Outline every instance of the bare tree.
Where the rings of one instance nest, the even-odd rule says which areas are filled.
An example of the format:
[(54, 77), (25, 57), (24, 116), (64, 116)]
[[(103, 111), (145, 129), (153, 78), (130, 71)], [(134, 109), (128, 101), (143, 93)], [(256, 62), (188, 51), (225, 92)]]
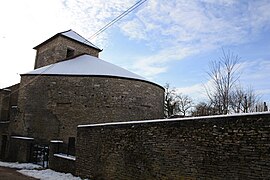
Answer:
[(257, 102), (255, 107), (256, 111), (257, 112), (261, 112), (268, 111), (268, 107), (266, 102), (260, 102), (262, 101), (258, 102)]
[(176, 93), (174, 88), (171, 88), (169, 83), (166, 83), (164, 87), (165, 91), (164, 108), (164, 115), (166, 118), (170, 117), (175, 113), (176, 109), (176, 103), (177, 105), (176, 97)]
[(244, 113), (253, 112), (257, 111), (257, 103), (258, 103), (260, 98), (258, 96), (250, 86), (248, 89), (245, 90), (239, 86), (235, 88), (235, 89), (231, 94), (230, 106), (235, 113)]
[(226, 53), (223, 49), (222, 52), (222, 56), (218, 59), (220, 60), (212, 61), (211, 63), (209, 72), (207, 72), (211, 82), (210, 85), (205, 86), (206, 91), (211, 105), (215, 111), (214, 114), (228, 114), (229, 112), (229, 108), (231, 93), (236, 83), (239, 78), (239, 76), (237, 73), (237, 64), (240, 59), (237, 55), (235, 55), (229, 51), (227, 52)]
[(187, 114), (187, 113), (191, 108), (193, 104), (192, 100), (189, 96), (181, 94), (179, 94), (176, 96), (177, 100), (177, 108), (178, 112), (183, 113), (181, 114), (185, 117)]
[(206, 116), (213, 115), (215, 111), (212, 106), (204, 102), (199, 102), (199, 103), (195, 105), (192, 111), (192, 116)]

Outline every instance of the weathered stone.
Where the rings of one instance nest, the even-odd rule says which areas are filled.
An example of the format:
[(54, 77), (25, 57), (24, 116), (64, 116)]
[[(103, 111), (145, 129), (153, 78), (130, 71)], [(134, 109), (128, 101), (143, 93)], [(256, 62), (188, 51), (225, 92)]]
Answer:
[(85, 53), (93, 56), (98, 57), (100, 50), (90, 47), (82, 43), (79, 43), (64, 36), (58, 36), (43, 44), (42, 46), (38, 46), (36, 53), (35, 68), (35, 69), (38, 68), (51, 64), (58, 62), (59, 60), (63, 60), (67, 58), (67, 49), (70, 48), (74, 50), (74, 56), (79, 55)]
[[(258, 133), (256, 129), (260, 129), (265, 135), (270, 133), (270, 113), (266, 114), (258, 114), (238, 116), (194, 119), (156, 122), (90, 126), (78, 128), (76, 155), (76, 171), (77, 175), (94, 179), (188, 179), (270, 179), (270, 165), (269, 142)], [(225, 129), (212, 129), (215, 124)], [(213, 134), (219, 134), (217, 139)]]
[[(20, 90), (18, 105), (20, 111), (17, 122), (19, 129), (14, 128), (14, 134), (23, 134), (27, 130), (25, 135), (47, 142), (53, 139), (61, 139), (67, 142), (69, 137), (76, 137), (76, 129), (78, 124), (88, 124), (109, 122), (138, 120), (163, 118), (163, 88), (155, 84), (139, 80), (127, 79), (112, 77), (71, 76), (55, 76), (43, 75), (38, 77), (38, 80), (32, 81), (37, 77), (30, 75), (23, 75), (21, 81), (21, 86), (25, 87)], [(151, 91), (144, 91), (151, 86)], [(119, 87), (119, 83), (126, 86)], [(30, 85), (24, 86), (30, 82), (32, 82)], [(97, 90), (97, 83), (99, 86)]]

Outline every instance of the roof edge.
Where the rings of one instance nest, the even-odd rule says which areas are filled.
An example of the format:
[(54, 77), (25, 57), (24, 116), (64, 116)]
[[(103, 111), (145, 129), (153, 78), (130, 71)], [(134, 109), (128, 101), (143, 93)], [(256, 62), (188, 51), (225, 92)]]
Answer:
[[(61, 36), (73, 41), (74, 41), (81, 44), (95, 49), (99, 51), (100, 52), (104, 50), (102, 49), (100, 49), (86, 44), (71, 38), (62, 34), (63, 33), (67, 32), (73, 30), (71, 29), (66, 31), (60, 32), (54, 35), (48, 39), (44, 41), (38, 45), (32, 48), (36, 50), (38, 50), (36, 49), (43, 45), (55, 38), (59, 36)], [(80, 35), (76, 32), (74, 30), (74, 32), (80, 36), (85, 39), (85, 38)]]
[(65, 76), (72, 77), (70, 76), (85, 77), (98, 77), (115, 78), (122, 79), (133, 80), (149, 83), (153, 85), (157, 86), (165, 91), (164, 87), (154, 82), (146, 80), (133, 78), (128, 77), (124, 77), (111, 75), (86, 75), (70, 74), (20, 74), (20, 76), (48, 76)]

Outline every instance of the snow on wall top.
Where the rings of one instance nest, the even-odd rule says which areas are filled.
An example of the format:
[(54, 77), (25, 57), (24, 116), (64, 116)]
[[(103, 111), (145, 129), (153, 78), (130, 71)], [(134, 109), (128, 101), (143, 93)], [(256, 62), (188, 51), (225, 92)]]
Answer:
[(75, 161), (76, 159), (76, 157), (74, 156), (69, 155), (65, 154), (54, 154), (54, 156), (62, 158), (71, 160)]
[(208, 116), (190, 117), (178, 118), (168, 119), (164, 119), (146, 120), (131, 121), (123, 122), (113, 122), (109, 123), (91, 124), (79, 125), (76, 127), (81, 128), (94, 127), (103, 126), (120, 125), (124, 125), (128, 124), (132, 125), (146, 123), (150, 123), (169, 122), (185, 121), (192, 120), (196, 120), (211, 119), (218, 118), (237, 117), (245, 116), (264, 115), (270, 115), (270, 112), (268, 111), (264, 112), (259, 112), (245, 113), (241, 113), (222, 115), (214, 115)]
[(108, 76), (119, 77), (135, 79), (140, 80), (147, 81), (146, 79), (138, 75), (120, 67), (90, 55), (85, 54), (80, 56), (79, 56), (69, 60), (63, 61), (46, 66), (36, 69), (25, 74), (23, 75), (75, 75), (96, 76)]
[(30, 140), (34, 140), (34, 138), (21, 136), (11, 136), (11, 138), (16, 139)]
[(65, 36), (80, 42), (89, 46), (93, 47), (97, 49), (99, 49), (99, 48), (83, 37), (74, 31), (73, 30), (70, 30), (60, 33)]

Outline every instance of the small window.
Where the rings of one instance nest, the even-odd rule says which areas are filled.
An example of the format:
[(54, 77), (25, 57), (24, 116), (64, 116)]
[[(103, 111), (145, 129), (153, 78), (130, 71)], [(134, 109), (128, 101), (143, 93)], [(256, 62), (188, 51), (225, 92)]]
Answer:
[(67, 154), (74, 155), (75, 155), (75, 137), (69, 137), (68, 142), (68, 150)]
[(70, 48), (67, 48), (66, 58), (70, 58), (70, 57), (74, 56), (75, 52), (75, 50)]

